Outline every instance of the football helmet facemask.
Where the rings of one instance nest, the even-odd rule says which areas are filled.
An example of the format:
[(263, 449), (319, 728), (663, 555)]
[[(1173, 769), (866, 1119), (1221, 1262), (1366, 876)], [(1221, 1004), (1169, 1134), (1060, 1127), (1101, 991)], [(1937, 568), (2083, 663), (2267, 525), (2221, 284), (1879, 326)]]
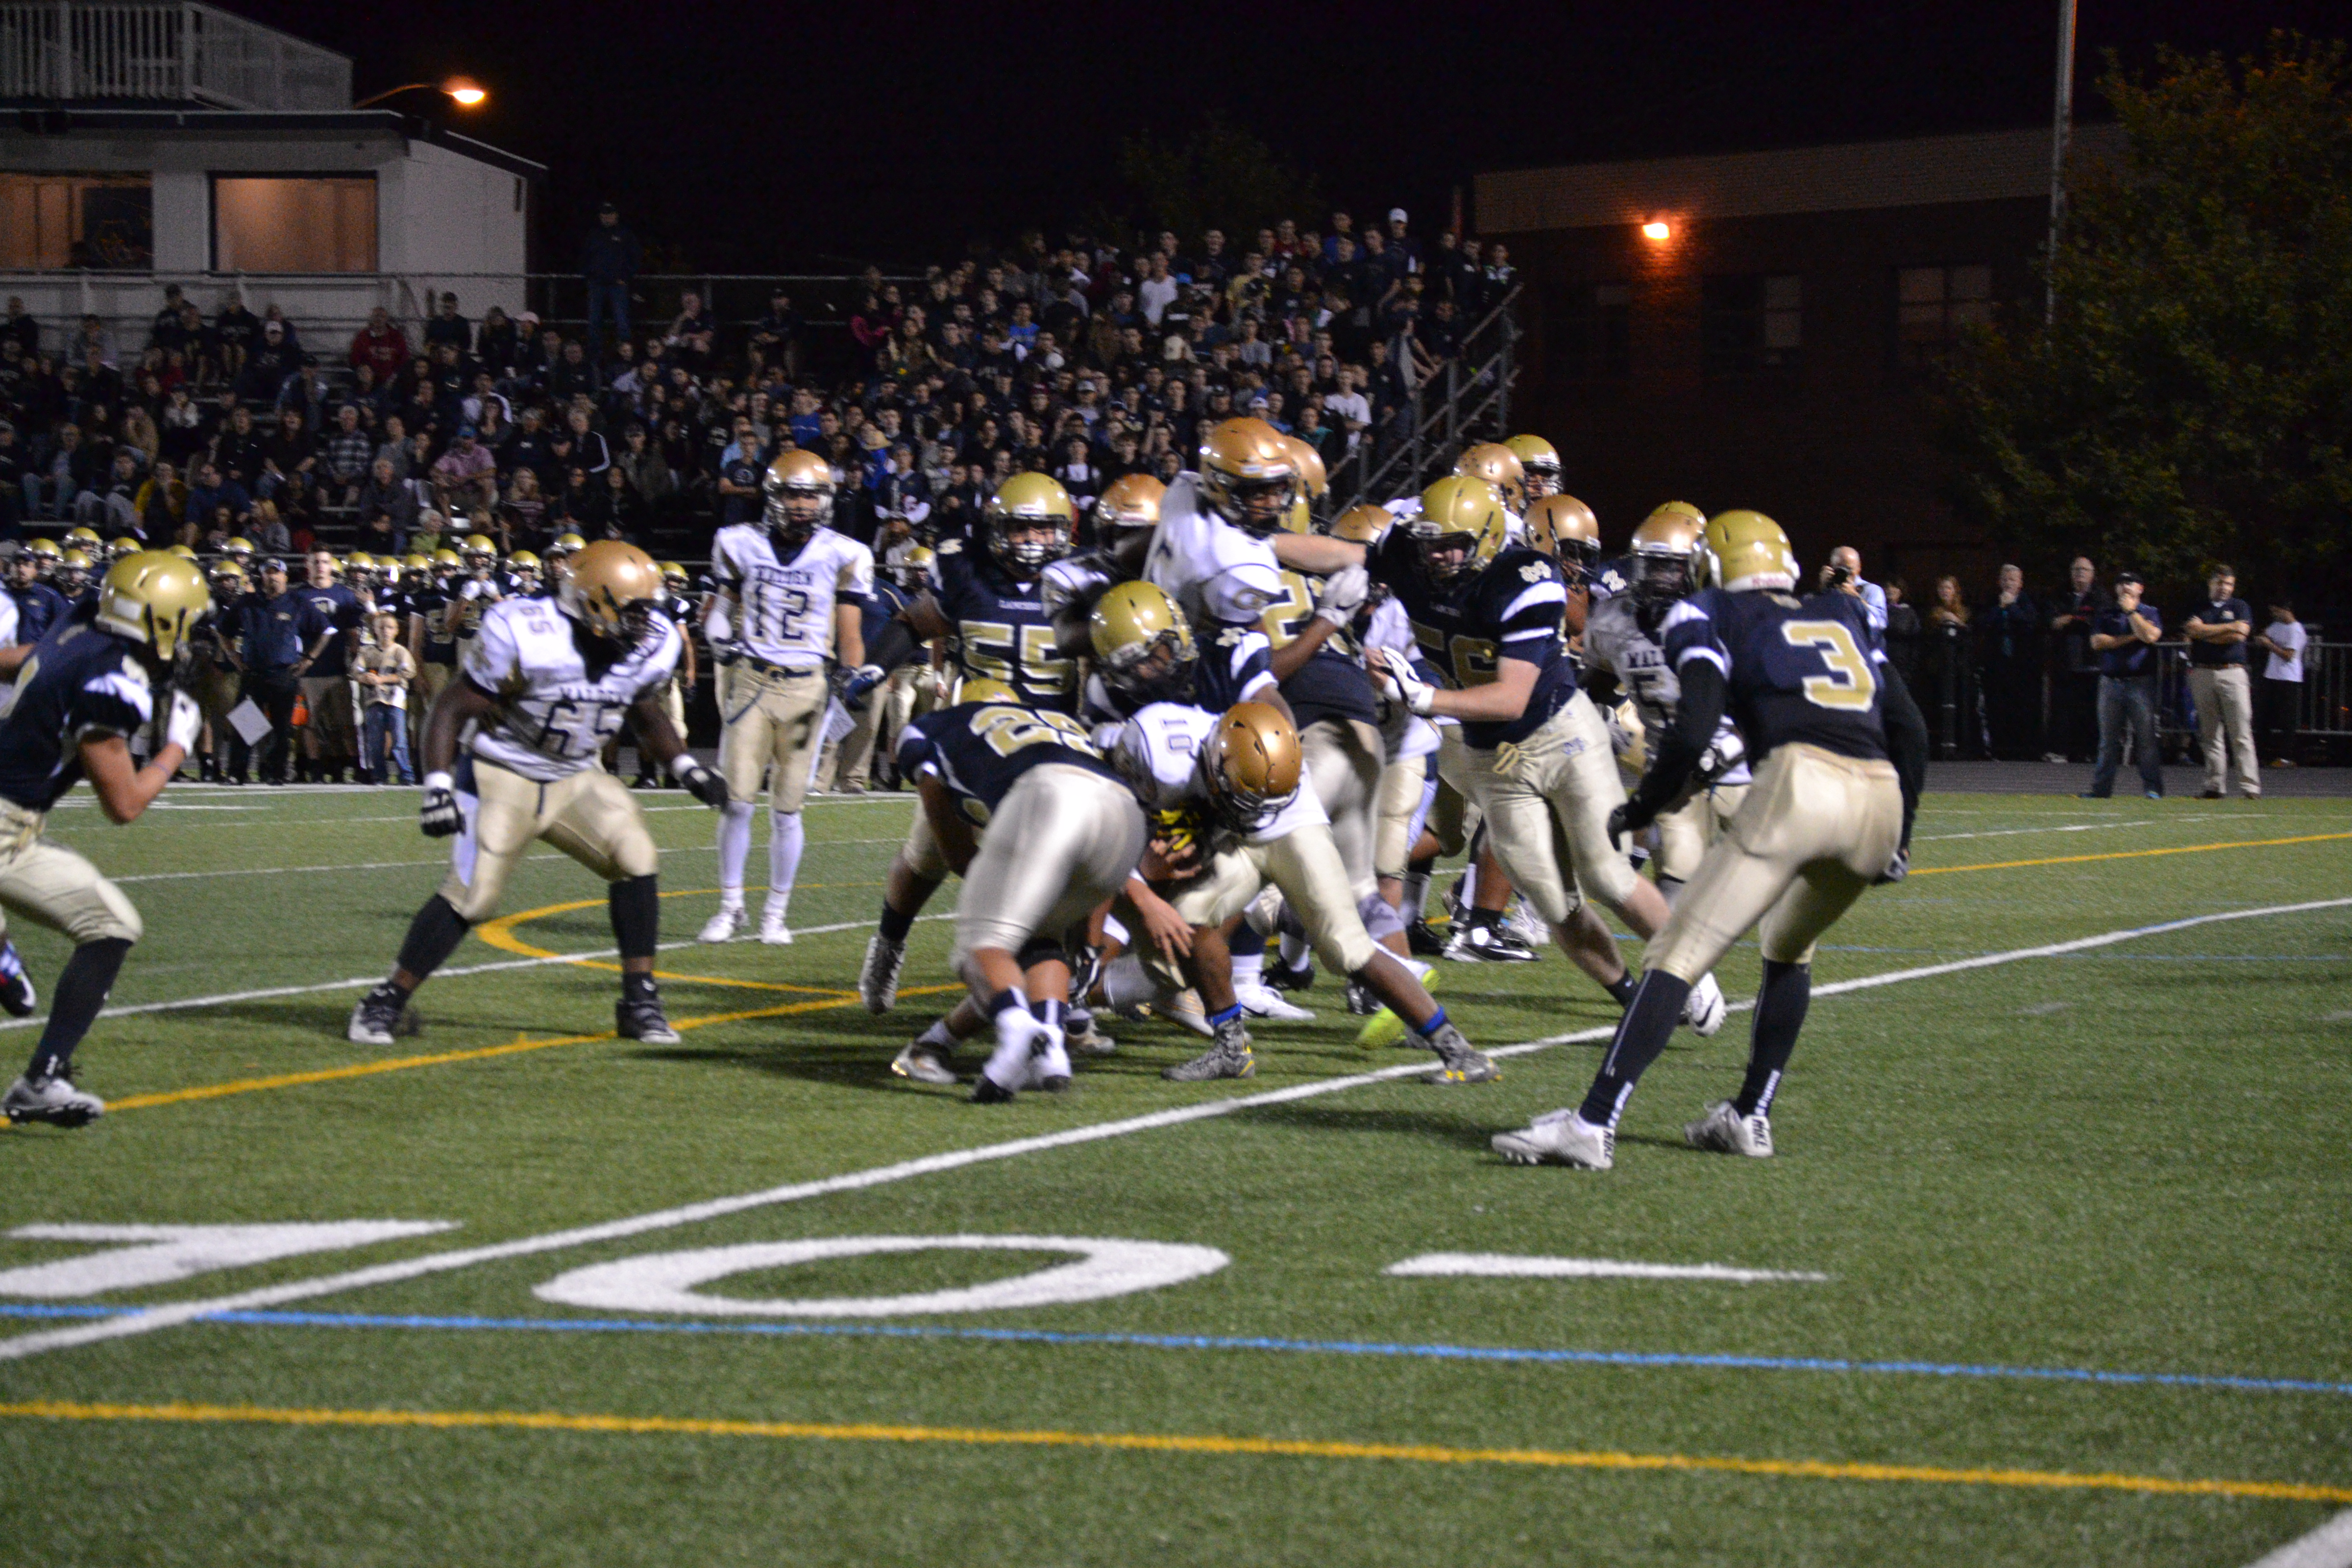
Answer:
[(1139, 581), (1116, 584), (1102, 595), (1091, 615), (1089, 634), (1094, 667), (1108, 688), (1139, 706), (1156, 701), (1189, 701), (1193, 686), (1198, 657), (1186, 618), (1171, 598), (1157, 585)]

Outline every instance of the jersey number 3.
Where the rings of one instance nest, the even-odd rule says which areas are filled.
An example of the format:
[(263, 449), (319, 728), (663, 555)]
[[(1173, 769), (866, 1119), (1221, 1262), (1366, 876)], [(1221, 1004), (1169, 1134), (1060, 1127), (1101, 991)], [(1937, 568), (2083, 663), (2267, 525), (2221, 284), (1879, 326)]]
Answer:
[(1785, 622), (1780, 627), (1783, 640), (1795, 647), (1818, 650), (1828, 673), (1803, 677), (1802, 689), (1806, 700), (1818, 706), (1837, 710), (1867, 710), (1876, 695), (1876, 681), (1868, 660), (1857, 646), (1849, 626), (1836, 620)]

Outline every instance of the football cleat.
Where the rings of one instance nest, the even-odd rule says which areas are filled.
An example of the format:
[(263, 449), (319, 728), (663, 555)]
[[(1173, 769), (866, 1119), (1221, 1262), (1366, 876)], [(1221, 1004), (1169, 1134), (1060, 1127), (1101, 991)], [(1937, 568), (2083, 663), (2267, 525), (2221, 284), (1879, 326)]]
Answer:
[(1066, 1048), (1066, 1031), (1048, 1027), (1046, 1041), (1033, 1051), (1031, 1062), (1031, 1086), (1050, 1094), (1064, 1093), (1070, 1088), (1073, 1075), (1071, 1062)]
[(1188, 989), (1156, 1003), (1155, 1010), (1160, 1016), (1202, 1036), (1213, 1037), (1215, 1031), (1207, 1020), (1205, 1010), (1196, 990)]
[(1682, 1015), (1682, 1021), (1702, 1037), (1712, 1037), (1721, 1029), (1727, 1015), (1727, 1005), (1718, 984), (1711, 973), (1702, 977), (1690, 992)]
[(1346, 991), (1347, 1011), (1350, 1016), (1368, 1016), (1380, 1012), (1383, 1005), (1361, 982), (1350, 979), (1348, 983)]
[(793, 938), (786, 923), (787, 917), (785, 910), (772, 905), (764, 910), (759, 931), (759, 941), (765, 945), (792, 945)]
[[(1407, 1027), (1398, 1016), (1366, 988), (1363, 994), (1372, 1003), (1371, 1013), (1356, 1036), (1356, 1046), (1365, 1050), (1374, 1050), (1405, 1042)], [(1420, 972), (1418, 975), (1425, 990), (1433, 993), (1441, 984), (1442, 973), (1433, 967), (1416, 963), (1407, 966)]]
[(1262, 985), (1236, 987), (1236, 999), (1250, 1017), (1273, 1021), (1294, 1022), (1312, 1021), (1316, 1016), (1313, 1011), (1296, 1006), (1286, 1002), (1273, 987)]
[(1505, 921), (1506, 928), (1534, 952), (1549, 941), (1549, 931), (1524, 897), (1515, 899)]
[(894, 1075), (933, 1085), (951, 1086), (960, 1081), (952, 1068), (950, 1053), (923, 1039), (918, 1039), (902, 1049), (889, 1066)]
[(1538, 1117), (1528, 1128), (1494, 1135), (1489, 1143), (1496, 1152), (1510, 1163), (1529, 1165), (1552, 1163), (1603, 1172), (1613, 1167), (1613, 1130), (1586, 1122), (1575, 1108), (1565, 1108)]
[(1235, 1019), (1215, 1027), (1214, 1043), (1208, 1051), (1185, 1063), (1162, 1069), (1162, 1078), (1171, 1081), (1196, 1082), (1224, 1079), (1242, 1079), (1255, 1076), (1256, 1070), (1250, 1037), (1240, 1020)]
[(899, 977), (905, 959), (905, 943), (890, 940), (877, 931), (869, 938), (858, 980), (859, 994), (868, 1012), (877, 1015), (887, 1014), (895, 1005)]
[[(976, 1103), (1001, 1103), (1011, 1100), (1024, 1089), (1043, 1087), (1040, 1063), (1050, 1052), (1061, 1050), (1060, 1031), (1045, 1024), (1022, 1007), (1008, 1007), (994, 1019), (998, 1044), (982, 1070), (970, 1099)], [(1066, 1081), (1068, 1072), (1066, 1053), (1063, 1053), (1058, 1066)]]
[(106, 1107), (101, 1100), (75, 1087), (65, 1074), (54, 1074), (41, 1078), (19, 1077), (0, 1100), (0, 1108), (11, 1124), (37, 1121), (65, 1128), (80, 1128), (102, 1115)]
[(1109, 1056), (1116, 1052), (1116, 1040), (1097, 1030), (1094, 1013), (1089, 1009), (1073, 1006), (1065, 1014), (1065, 1046), (1070, 1052), (1092, 1056)]
[(1310, 956), (1295, 967), (1283, 963), (1276, 953), (1264, 967), (1265, 983), (1270, 987), (1279, 991), (1303, 991), (1312, 987), (1316, 976), (1315, 964)]
[(669, 1022), (657, 997), (625, 998), (615, 1003), (616, 1032), (619, 1037), (653, 1045), (669, 1045), (680, 1043), (681, 1037)]
[(15, 1017), (31, 1016), (37, 1005), (36, 991), (25, 969), (21, 956), (12, 942), (0, 939), (0, 1007)]
[(1445, 941), (1425, 919), (1416, 919), (1405, 927), (1410, 952), (1416, 957), (1427, 958), (1442, 956), (1445, 947)]
[(1448, 1021), (1428, 1038), (1427, 1046), (1440, 1057), (1440, 1069), (1425, 1077), (1424, 1082), (1441, 1085), (1472, 1084), (1499, 1079), (1500, 1070), (1491, 1058), (1471, 1047), (1457, 1027)]
[(1742, 1117), (1731, 1101), (1726, 1100), (1711, 1105), (1702, 1119), (1685, 1126), (1685, 1141), (1695, 1148), (1723, 1153), (1755, 1158), (1770, 1158), (1774, 1152), (1769, 1120), (1762, 1113)]
[(1535, 950), (1505, 925), (1464, 924), (1447, 943), (1443, 955), (1453, 962), (1483, 963), (1536, 962), (1538, 956)]
[(706, 922), (698, 934), (698, 941), (706, 943), (727, 942), (748, 926), (748, 915), (742, 905), (722, 905), (717, 912)]
[(347, 1026), (347, 1038), (351, 1043), (379, 1047), (390, 1047), (398, 1036), (417, 1034), (420, 1026), (413, 1012), (406, 1007), (406, 997), (387, 982), (380, 984), (364, 995), (354, 1008)]

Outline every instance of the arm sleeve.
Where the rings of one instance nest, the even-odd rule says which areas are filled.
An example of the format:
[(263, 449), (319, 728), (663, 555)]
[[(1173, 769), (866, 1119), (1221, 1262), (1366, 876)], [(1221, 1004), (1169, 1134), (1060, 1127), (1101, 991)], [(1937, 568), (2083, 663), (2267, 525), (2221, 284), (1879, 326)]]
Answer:
[(1908, 847), (1922, 786), (1930, 738), (1924, 717), (1891, 661), (1880, 661), (1875, 668), (1881, 685), (1882, 721), (1889, 755), (1897, 772), (1903, 796), (1902, 844)]

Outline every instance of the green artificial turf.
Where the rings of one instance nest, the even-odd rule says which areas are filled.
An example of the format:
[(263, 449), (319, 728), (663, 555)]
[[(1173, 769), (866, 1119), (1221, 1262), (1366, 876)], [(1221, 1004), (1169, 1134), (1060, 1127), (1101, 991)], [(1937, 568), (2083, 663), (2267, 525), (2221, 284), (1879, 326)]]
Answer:
[[(1739, 1080), (1745, 1016), (1711, 1041), (1681, 1033), (1631, 1104), (1609, 1174), (1502, 1165), (1487, 1135), (1580, 1095), (1601, 1045), (1575, 1042), (1510, 1059), (1497, 1085), (1365, 1084), (282, 1306), (302, 1321), (198, 1323), (0, 1363), (0, 1405), (518, 1414), (808, 1425), (833, 1436), (0, 1416), (0, 1560), (62, 1563), (2242, 1563), (2322, 1522), (2342, 1502), (1950, 1480), (1497, 1462), (1477, 1451), (1685, 1457), (2352, 1488), (2352, 1293), (2341, 1108), (2352, 1100), (2352, 907), (2237, 919), (1818, 999), (1774, 1117), (1780, 1156), (1738, 1163), (1685, 1150), (1679, 1127)], [(813, 803), (792, 948), (678, 946), (661, 960), (683, 1045), (657, 1049), (610, 1039), (614, 974), (562, 964), (444, 976), (420, 996), (426, 1032), (385, 1052), (347, 1045), (342, 1022), (440, 876), (406, 794), (186, 790), (126, 831), (83, 806), (58, 813), (53, 833), (121, 879), (148, 922), (113, 1005), (319, 987), (102, 1019), (83, 1050), (81, 1081), (119, 1106), (90, 1130), (0, 1132), (0, 1231), (37, 1223), (211, 1225), (381, 1219), (456, 1222), (457, 1231), (270, 1262), (71, 1303), (1, 1300), (0, 1336), (71, 1325), (29, 1309), (200, 1300), (1344, 1077), (1414, 1059), (1360, 1051), (1328, 977), (1304, 996), (1316, 1023), (1259, 1027), (1256, 1080), (1184, 1087), (1158, 1077), (1197, 1042), (1163, 1023), (1108, 1023), (1122, 1043), (1064, 1095), (987, 1109), (888, 1076), (889, 1056), (949, 1000), (944, 921), (919, 925), (898, 1012), (870, 1018), (853, 998), (858, 958), (908, 805), (901, 797)], [(1817, 985), (2205, 915), (2345, 897), (2352, 802), (2159, 803), (1934, 795), (1920, 821), (1913, 880), (1870, 894), (1825, 942)], [(877, 1234), (1101, 1237), (1217, 1247), (1231, 1262), (1187, 1283), (1079, 1304), (875, 1319), (699, 1318), (553, 1305), (532, 1289), (570, 1270), (657, 1252)], [(1605, 1027), (1616, 1009), (1555, 954), (1538, 965), (1444, 966), (1441, 1001), (1482, 1047)], [(927, 1250), (746, 1272), (703, 1288), (736, 1299), (870, 1297), (971, 1286), (1068, 1261), (1059, 1253)], [(1716, 1265), (1828, 1275), (1809, 1282), (1390, 1277), (1389, 1265), (1434, 1251)], [(551, 858), (521, 869), (506, 910), (582, 906), (511, 924), (510, 942), (572, 954), (609, 946), (599, 886)], [(713, 907), (709, 815), (660, 794), (667, 937), (682, 942)], [(1450, 1450), (1451, 1458), (1129, 1449), (968, 1439), (1007, 1433), (1139, 1434)], [(1856, 1363), (2312, 1381), (2319, 1391), (1863, 1369)], [(89, 1244), (0, 1237), (0, 1268), (89, 1254)], [(174, 1094), (415, 1058), (424, 1064), (191, 1099)], [(65, 951), (47, 932), (16, 931), (45, 990)], [(1474, 1358), (1434, 1347), (1620, 1353), (1618, 1361)], [(1752, 946), (1719, 972), (1735, 1000), (1755, 989)], [(595, 1332), (535, 1331), (516, 1321), (627, 1321)], [(520, 961), (469, 940), (455, 968)], [(931, 1429), (929, 1440), (842, 1434), (858, 1425)], [(433, 1062), (534, 1039), (571, 1044)]]

